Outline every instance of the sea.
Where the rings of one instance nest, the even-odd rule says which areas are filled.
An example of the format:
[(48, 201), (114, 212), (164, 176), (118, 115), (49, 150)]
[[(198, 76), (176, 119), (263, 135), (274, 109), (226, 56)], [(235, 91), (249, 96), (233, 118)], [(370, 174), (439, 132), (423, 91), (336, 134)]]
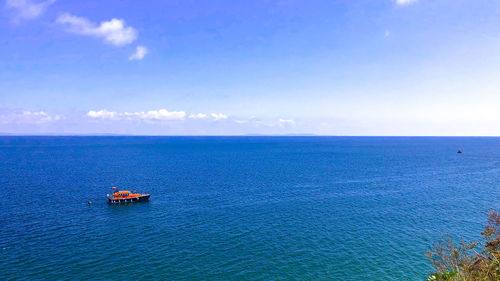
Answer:
[[(426, 280), (432, 268), (425, 255), (435, 242), (450, 234), (453, 239), (468, 241), (478, 239), (487, 219), (488, 209), (499, 209), (500, 138), (466, 137), (275, 137), (261, 136), (229, 137), (31, 136), (0, 136), (0, 280)], [(113, 188), (151, 194), (150, 202), (118, 205), (109, 205), (106, 196)]]

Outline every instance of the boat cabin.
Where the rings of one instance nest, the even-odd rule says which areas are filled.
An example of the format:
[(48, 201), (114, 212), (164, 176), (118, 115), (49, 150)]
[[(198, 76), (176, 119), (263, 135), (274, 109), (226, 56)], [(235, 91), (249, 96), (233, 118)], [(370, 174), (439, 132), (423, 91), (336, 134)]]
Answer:
[(130, 196), (130, 191), (117, 191), (113, 193), (113, 196), (116, 198), (125, 198)]

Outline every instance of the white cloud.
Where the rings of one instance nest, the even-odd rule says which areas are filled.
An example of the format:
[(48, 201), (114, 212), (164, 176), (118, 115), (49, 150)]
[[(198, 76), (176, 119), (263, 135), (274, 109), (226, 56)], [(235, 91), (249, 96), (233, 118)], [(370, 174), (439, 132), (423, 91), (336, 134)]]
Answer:
[(183, 121), (187, 119), (193, 124), (192, 122), (201, 122), (200, 125), (204, 122), (217, 122), (225, 120), (231, 120), (225, 124), (234, 124), (240, 126), (248, 126), (256, 128), (275, 128), (290, 129), (297, 126), (296, 122), (292, 119), (288, 119), (280, 118), (272, 120), (262, 120), (254, 116), (247, 118), (230, 119), (228, 115), (221, 113), (212, 113), (208, 114), (204, 113), (194, 113), (188, 114), (184, 111), (169, 111), (165, 109), (133, 112), (116, 112), (103, 109), (98, 111), (91, 110), (86, 113), (87, 117), (94, 119), (120, 121), (140, 121), (150, 123), (155, 123), (161, 121)]
[(191, 119), (204, 119), (208, 118), (208, 115), (207, 114), (199, 113), (197, 114), (190, 114), (189, 117)]
[(138, 33), (133, 27), (127, 26), (124, 20), (114, 18), (108, 21), (103, 21), (98, 25), (83, 17), (79, 17), (66, 13), (59, 16), (56, 21), (57, 23), (65, 25), (68, 31), (77, 34), (86, 35), (101, 38), (107, 43), (117, 46), (121, 46), (129, 44), (136, 40)]
[(388, 30), (387, 29), (384, 33), (384, 37), (386, 38), (390, 36), (391, 34), (392, 33)]
[(228, 117), (226, 114), (218, 113), (204, 114), (206, 113), (200, 113), (196, 114), (190, 114), (188, 117), (188, 118), (193, 119), (209, 119), (213, 121), (216, 121), (228, 119)]
[(210, 115), (214, 120), (215, 121), (227, 119), (229, 117), (226, 115), (221, 113), (217, 114), (215, 113), (211, 113)]
[(292, 127), (296, 125), (295, 121), (291, 119), (285, 119), (279, 118), (279, 126), (283, 127), (288, 126), (292, 126)]
[(137, 116), (142, 119), (157, 120), (184, 120), (186, 113), (183, 111), (175, 111), (169, 112), (169, 111), (165, 109), (161, 109), (159, 110), (155, 110), (144, 112), (136, 112), (131, 114)]
[(17, 15), (18, 19), (34, 19), (39, 17), (45, 12), (47, 8), (55, 2), (55, 0), (50, 0), (39, 2), (34, 2), (30, 0), (7, 0), (5, 4), (7, 8), (17, 9)]
[(136, 49), (135, 53), (132, 54), (129, 58), (129, 60), (142, 60), (148, 52), (148, 49), (144, 46), (137, 46)]
[(88, 112), (87, 115), (88, 116), (92, 118), (103, 119), (116, 119), (118, 116), (119, 115), (115, 112), (111, 112), (106, 110), (94, 111), (92, 110)]
[(193, 119), (211, 119), (214, 121), (223, 120), (228, 118), (228, 116), (224, 114), (220, 113), (211, 113), (210, 115), (202, 113), (197, 113), (199, 114), (190, 114), (188, 117), (188, 118)]
[(225, 120), (229, 118), (228, 115), (221, 113), (215, 113), (207, 114), (203, 113), (191, 114), (187, 115), (185, 111), (169, 111), (165, 109), (135, 112), (119, 112), (109, 111), (104, 109), (99, 111), (91, 110), (87, 112), (86, 116), (95, 119), (120, 120), (142, 120), (149, 121), (172, 120), (183, 120), (187, 118), (195, 120), (209, 120), (214, 121)]
[(61, 120), (63, 117), (59, 115), (55, 114), (50, 114), (44, 111), (15, 110), (8, 110), (0, 113), (0, 122), (5, 124), (12, 123), (23, 123), (40, 124), (55, 121)]
[(91, 110), (87, 114), (88, 117), (96, 119), (123, 120), (147, 120), (151, 121), (172, 120), (184, 120), (186, 113), (183, 111), (173, 111), (171, 112), (165, 109), (161, 109), (159, 110), (153, 110), (145, 112), (125, 112), (121, 113), (104, 110), (96, 111)]
[(35, 111), (35, 112), (24, 110), (22, 114), (23, 115), (23, 119), (28, 121), (32, 121), (36, 123), (42, 123), (60, 120), (62, 116), (58, 115), (51, 115), (43, 111)]
[(396, 0), (396, 3), (399, 5), (408, 5), (413, 3), (417, 1), (418, 0)]

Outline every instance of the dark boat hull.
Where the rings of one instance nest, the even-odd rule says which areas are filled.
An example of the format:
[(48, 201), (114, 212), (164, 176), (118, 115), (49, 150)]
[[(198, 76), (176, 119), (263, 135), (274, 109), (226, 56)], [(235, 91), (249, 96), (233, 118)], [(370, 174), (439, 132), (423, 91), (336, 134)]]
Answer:
[(148, 201), (150, 197), (150, 194), (143, 194), (143, 195), (136, 197), (131, 198), (117, 199), (111, 197), (113, 196), (108, 196), (108, 203), (112, 204), (131, 203)]

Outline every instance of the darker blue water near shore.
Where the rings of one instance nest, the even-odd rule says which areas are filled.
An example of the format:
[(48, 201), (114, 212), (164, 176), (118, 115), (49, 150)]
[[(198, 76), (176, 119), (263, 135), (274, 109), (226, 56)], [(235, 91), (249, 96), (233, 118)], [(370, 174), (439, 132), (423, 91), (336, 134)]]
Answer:
[[(443, 234), (448, 232), (467, 239), (477, 239), (490, 209), (499, 207), (500, 138), (252, 137), (0, 137), (0, 279), (42, 279), (46, 280), (73, 279), (250, 280), (424, 280), (430, 268), (423, 253)], [(111, 186), (151, 193), (151, 202), (116, 206), (108, 205), (105, 197)], [(456, 154), (458, 147), (464, 150), (463, 154)]]

